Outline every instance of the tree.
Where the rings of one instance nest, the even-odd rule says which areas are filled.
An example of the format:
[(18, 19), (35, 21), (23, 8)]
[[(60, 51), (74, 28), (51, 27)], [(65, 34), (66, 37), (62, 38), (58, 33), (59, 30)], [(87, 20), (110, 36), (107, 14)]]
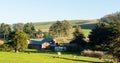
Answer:
[(100, 49), (98, 50), (106, 50), (110, 53), (109, 54), (113, 55), (113, 57), (118, 59), (119, 62), (120, 60), (120, 46), (119, 48), (120, 44), (120, 21), (119, 23), (120, 19), (120, 13), (114, 13), (116, 14), (112, 14), (104, 17), (100, 19), (100, 21), (98, 25), (95, 29), (93, 29), (89, 37), (90, 38), (90, 42), (92, 45), (93, 46), (97, 46), (95, 45), (99, 46)]
[(69, 22), (65, 20), (66, 21), (59, 22), (61, 21), (58, 21), (50, 26), (50, 27), (49, 31), (50, 35), (54, 35), (58, 37), (68, 36), (70, 33), (71, 28), (72, 30), (72, 26)]
[(78, 45), (82, 48), (80, 49), (84, 49), (85, 48), (87, 43), (84, 41), (84, 37), (85, 38), (80, 27), (81, 26), (76, 26), (75, 31), (73, 33), (74, 38), (73, 39), (70, 43), (71, 45), (73, 43)]
[[(111, 23), (101, 22), (103, 23), (99, 23), (96, 27), (97, 28), (93, 29), (89, 36), (90, 42), (88, 42), (92, 45), (90, 46), (95, 46), (93, 47), (100, 50), (107, 50), (108, 48), (108, 44), (111, 43), (109, 42), (113, 40), (113, 37), (117, 36), (117, 33), (114, 33), (119, 31), (116, 31), (116, 23)], [(97, 48), (96, 47), (97, 45)]]
[(117, 61), (120, 61), (120, 37), (115, 39), (109, 42), (111, 42), (109, 45), (109, 50), (108, 50), (110, 54), (112, 54), (114, 58), (117, 58)]
[(72, 32), (70, 32), (72, 28), (72, 24), (70, 23), (66, 20), (64, 20), (63, 22), (62, 20), (62, 24), (64, 29), (64, 35), (67, 36), (71, 33)]
[(27, 48), (28, 44), (27, 40), (28, 38), (28, 37), (25, 32), (21, 31), (23, 30), (18, 30), (18, 32), (17, 30), (13, 36), (13, 40), (12, 38), (13, 43), (13, 47), (15, 51), (15, 52), (19, 52), (25, 50)]
[(36, 33), (36, 37), (38, 38), (42, 38), (43, 36), (43, 32), (39, 29)]
[(64, 36), (62, 35), (63, 33), (63, 27), (61, 26), (63, 26), (61, 22), (59, 21), (58, 21), (51, 26), (50, 27), (49, 31), (51, 35), (55, 35), (59, 37)]
[(100, 23), (102, 24), (98, 24), (95, 29), (93, 29), (89, 36), (90, 40), (92, 43), (92, 44), (96, 45), (101, 44), (101, 43), (106, 41), (107, 39), (108, 41), (108, 35), (110, 34), (108, 29), (110, 29), (110, 25), (106, 23)]
[(43, 32), (44, 36), (42, 37), (47, 38), (48, 38), (52, 37), (49, 32)]
[(116, 57), (119, 62), (120, 60), (120, 22), (116, 22), (115, 24), (114, 22), (114, 27), (112, 28), (112, 32), (114, 36), (110, 37), (112, 40), (108, 42), (110, 42), (109, 45), (109, 50), (108, 48), (109, 53), (113, 55), (115, 59)]
[(4, 37), (5, 40), (6, 38), (12, 30), (11, 31), (11, 26), (7, 24), (2, 23), (0, 27), (0, 32)]
[(85, 38), (82, 32), (82, 31), (81, 27), (77, 25), (74, 32), (73, 31), (73, 36), (76, 38), (81, 38), (81, 39)]
[(22, 23), (16, 23), (18, 24), (13, 24), (13, 28), (15, 31), (19, 30), (23, 30), (24, 26), (24, 24)]
[(105, 16), (100, 19), (101, 22), (109, 22), (107, 23), (112, 22), (120, 22), (120, 12), (115, 12), (117, 13), (110, 14)]
[(28, 23), (24, 25), (24, 27), (23, 31), (29, 35), (31, 37), (29, 38), (34, 38), (35, 37), (35, 33), (36, 31), (34, 25), (32, 23)]

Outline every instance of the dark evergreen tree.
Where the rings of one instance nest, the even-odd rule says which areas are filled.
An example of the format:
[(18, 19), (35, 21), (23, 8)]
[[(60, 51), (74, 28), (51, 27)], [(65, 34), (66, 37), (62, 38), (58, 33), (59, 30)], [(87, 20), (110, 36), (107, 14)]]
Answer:
[(82, 49), (81, 50), (85, 49), (87, 44), (84, 39), (85, 38), (80, 27), (81, 26), (76, 26), (75, 31), (73, 33), (74, 38), (73, 39), (70, 43), (71, 44), (75, 44), (80, 45), (78, 46)]
[(98, 24), (95, 29), (93, 29), (89, 36), (91, 42), (95, 45), (101, 44), (101, 43), (106, 41), (107, 39), (108, 41), (108, 35), (110, 35), (108, 28), (109, 29), (110, 29), (110, 25), (106, 23), (100, 23), (102, 24)]
[(117, 22), (112, 25), (114, 25), (112, 29), (113, 36), (109, 37), (113, 40), (109, 41), (110, 42), (109, 45), (109, 50), (108, 48), (109, 53), (113, 55), (115, 59), (116, 57), (119, 62), (120, 60), (120, 22)]
[(93, 29), (89, 36), (89, 38), (90, 42), (88, 43), (92, 44), (90, 45), (95, 47), (93, 48), (96, 48), (95, 45), (96, 47), (97, 45), (97, 49), (102, 50), (107, 50), (108, 48), (108, 44), (109, 44), (112, 39), (113, 41), (113, 37), (116, 36), (116, 33), (114, 33), (116, 25), (115, 27), (115, 23), (109, 23), (101, 22), (103, 23), (99, 23), (96, 27), (97, 28)]
[(100, 47), (96, 49), (102, 50), (106, 50), (110, 53), (108, 54), (112, 54), (114, 58), (115, 58), (119, 59), (117, 60), (120, 61), (120, 13), (116, 13), (114, 14), (108, 15), (100, 19), (100, 21), (98, 25), (95, 29), (93, 29), (89, 37), (90, 38), (90, 42), (92, 46), (96, 46), (96, 45)]

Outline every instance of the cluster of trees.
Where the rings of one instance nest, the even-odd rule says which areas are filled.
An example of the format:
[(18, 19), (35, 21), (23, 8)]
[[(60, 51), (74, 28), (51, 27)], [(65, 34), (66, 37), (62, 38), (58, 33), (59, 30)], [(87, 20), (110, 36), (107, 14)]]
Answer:
[(11, 26), (7, 24), (3, 23), (2, 23), (0, 27), (0, 36), (1, 34), (0, 38), (4, 38), (5, 39), (12, 31)]
[(37, 38), (41, 37), (42, 33), (42, 31), (40, 30), (36, 31), (34, 25), (31, 23), (27, 23), (25, 24), (21, 23), (13, 24), (13, 28), (12, 25), (2, 23), (0, 27), (0, 38), (5, 40), (5, 44), (4, 44), (0, 46), (0, 50), (7, 51), (15, 50), (15, 52), (22, 51), (26, 49), (28, 44), (28, 41), (26, 41), (30, 38), (36, 38), (37, 36)]
[(89, 37), (90, 39), (90, 45), (93, 46), (94, 49), (108, 51), (111, 55), (115, 56), (113, 57), (118, 59), (119, 62), (120, 60), (120, 13), (116, 13), (114, 14), (108, 15), (100, 19), (98, 24), (97, 25), (95, 29), (93, 29)]
[(34, 25), (31, 23), (27, 23), (26, 25), (25, 23), (23, 30), (25, 33), (29, 34), (30, 38), (31, 38), (35, 37), (35, 33), (36, 31)]
[(24, 26), (24, 24), (22, 23), (16, 23), (18, 24), (13, 24), (13, 27), (14, 31), (21, 30), (23, 30)]
[(9, 34), (9, 39), (5, 41), (7, 41), (5, 44), (1, 45), (0, 46), (0, 50), (5, 51), (13, 51), (14, 49), (15, 52), (19, 52), (23, 51), (27, 48), (28, 42), (28, 36), (25, 32), (21, 30), (18, 30), (14, 32), (11, 32), (11, 34)]
[(76, 28), (73, 34), (74, 36), (73, 40), (69, 43), (72, 44), (72, 43), (75, 44), (79, 45), (81, 49), (82, 48), (83, 50), (86, 49), (99, 50), (104, 51), (108, 51), (109, 54), (113, 55), (114, 58), (117, 58), (118, 61), (120, 61), (120, 13), (116, 13), (114, 14), (108, 15), (100, 19), (98, 24), (96, 26), (94, 30), (93, 28), (89, 36), (89, 42), (84, 41), (84, 36), (80, 27), (81, 26), (76, 26)]
[(27, 24), (19, 23), (11, 25), (3, 23), (0, 25), (0, 38), (8, 39), (9, 33), (10, 35), (13, 31), (14, 32), (18, 30), (21, 30), (25, 32), (25, 33), (29, 35), (30, 38), (37, 38), (42, 37), (42, 33), (43, 34), (41, 30), (36, 30), (34, 25), (31, 23), (25, 23)]
[(54, 36), (59, 37), (68, 36), (69, 35), (72, 28), (72, 24), (71, 24), (66, 20), (62, 21), (58, 21), (50, 26), (49, 30), (50, 36)]
[(112, 22), (119, 22), (120, 20), (120, 12), (116, 12), (118, 13), (110, 14), (105, 16), (100, 19), (101, 22), (109, 22), (107, 23)]

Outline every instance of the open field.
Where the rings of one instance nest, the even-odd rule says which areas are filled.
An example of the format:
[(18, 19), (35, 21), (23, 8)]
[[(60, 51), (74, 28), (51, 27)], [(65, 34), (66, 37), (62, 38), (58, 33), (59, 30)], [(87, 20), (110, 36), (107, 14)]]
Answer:
[[(89, 35), (91, 31), (91, 29), (82, 29), (82, 31), (85, 37), (87, 38)], [(70, 35), (69, 34), (69, 38), (73, 38), (73, 33), (75, 29), (76, 28), (73, 28)]]
[(47, 52), (33, 53), (28, 54), (27, 52), (25, 53), (21, 53), (7, 52), (0, 52), (0, 63), (102, 63), (103, 61), (98, 59), (98, 58), (87, 57), (83, 56), (76, 56), (74, 59), (73, 55), (69, 54), (67, 54), (63, 53), (61, 56), (57, 57), (58, 56), (54, 53)]

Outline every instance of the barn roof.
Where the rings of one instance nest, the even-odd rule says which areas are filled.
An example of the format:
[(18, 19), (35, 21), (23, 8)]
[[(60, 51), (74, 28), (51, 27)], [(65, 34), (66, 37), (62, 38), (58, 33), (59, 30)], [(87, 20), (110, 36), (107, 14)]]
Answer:
[(41, 41), (33, 40), (31, 40), (30, 44), (37, 44), (41, 45), (45, 42), (50, 42), (54, 39), (52, 38), (45, 38)]
[(44, 42), (49, 42), (53, 41), (53, 38), (45, 38), (41, 41)]
[(31, 40), (30, 44), (40, 44), (40, 45), (44, 43), (44, 42), (41, 41)]

